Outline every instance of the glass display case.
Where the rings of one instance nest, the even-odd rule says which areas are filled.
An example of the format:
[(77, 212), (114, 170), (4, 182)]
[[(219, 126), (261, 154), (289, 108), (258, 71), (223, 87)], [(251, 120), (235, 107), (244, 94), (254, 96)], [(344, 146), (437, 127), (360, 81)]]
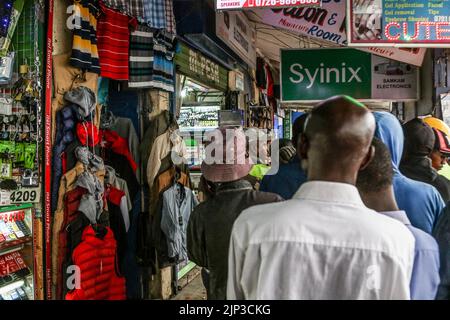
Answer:
[(33, 300), (35, 297), (35, 274), (36, 270), (35, 265), (35, 237), (34, 230), (35, 210), (32, 204), (26, 205), (3, 207), (0, 208), (0, 300)]

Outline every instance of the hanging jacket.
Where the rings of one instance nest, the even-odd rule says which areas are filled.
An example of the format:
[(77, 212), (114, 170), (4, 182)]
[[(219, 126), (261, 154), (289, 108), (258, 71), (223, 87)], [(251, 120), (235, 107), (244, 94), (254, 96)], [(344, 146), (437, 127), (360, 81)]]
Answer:
[(267, 85), (267, 80), (266, 73), (265, 62), (263, 58), (257, 57), (257, 61), (256, 78), (256, 83), (259, 89), (265, 89)]
[(415, 156), (411, 156), (404, 159), (400, 166), (400, 171), (407, 177), (414, 180), (423, 182), (431, 185), (435, 187), (438, 191), (442, 197), (445, 203), (450, 202), (450, 182), (446, 177), (442, 176), (433, 168), (431, 163), (431, 159), (427, 157)]
[[(74, 109), (69, 105), (57, 112), (56, 117), (56, 136), (52, 156), (52, 165), (53, 169), (52, 184), (52, 199), (57, 199), (58, 191), (61, 178), (64, 173), (63, 162), (62, 156), (66, 147), (72, 143), (75, 139), (75, 125), (77, 121)], [(56, 210), (57, 205), (56, 201), (52, 201), (52, 213)]]
[(107, 205), (109, 214), (109, 219), (110, 227), (114, 234), (115, 239), (117, 244), (117, 253), (118, 265), (120, 274), (123, 274), (123, 264), (127, 250), (128, 245), (127, 240), (127, 231), (124, 216), (129, 214), (126, 205), (126, 199), (125, 194), (121, 191), (111, 186), (108, 186), (105, 191), (105, 197), (107, 201)]
[[(52, 277), (54, 288), (56, 288), (57, 280), (57, 265), (59, 242), (58, 243), (59, 235), (64, 223), (64, 217), (65, 199), (68, 192), (76, 188), (76, 183), (77, 179), (86, 169), (84, 165), (80, 162), (78, 162), (73, 169), (64, 174), (61, 180), (58, 193), (57, 204), (57, 208), (54, 214), (52, 228)], [(104, 180), (105, 170), (99, 170), (95, 173), (102, 183)], [(56, 199), (52, 199), (53, 202)]]
[(125, 157), (134, 172), (137, 170), (137, 164), (134, 160), (128, 146), (128, 142), (124, 138), (120, 137), (117, 133), (111, 130), (100, 130), (90, 122), (85, 122), (76, 124), (76, 135), (77, 139), (66, 148), (66, 158), (67, 168), (70, 170), (75, 164), (77, 160), (74, 152), (76, 148), (82, 146), (95, 147), (96, 155), (100, 147), (110, 149), (114, 152)]
[[(164, 191), (170, 187), (174, 180), (176, 169), (172, 166), (158, 175), (151, 190), (149, 208), (148, 212), (142, 213), (140, 214), (137, 233), (138, 233), (137, 246), (137, 256), (139, 260), (139, 264), (143, 267), (152, 269), (154, 273), (156, 269), (156, 248), (160, 248), (166, 244), (161, 231), (161, 222), (162, 198)], [(177, 182), (189, 188), (191, 184), (189, 178), (187, 171), (185, 172), (181, 171), (180, 177)], [(160, 261), (159, 265), (163, 266), (167, 264), (167, 261)]]
[(139, 191), (139, 183), (136, 174), (137, 165), (132, 156), (129, 150), (127, 141), (116, 133), (110, 130), (100, 130), (93, 126), (88, 122), (77, 125), (77, 139), (66, 148), (65, 157), (65, 161), (68, 168), (75, 165), (77, 160), (75, 152), (76, 149), (81, 146), (89, 146), (89, 149), (94, 149), (96, 155), (100, 155), (106, 165), (113, 167), (119, 176), (126, 181), (132, 201)]
[(81, 244), (74, 250), (72, 257), (74, 264), (80, 268), (80, 282), (81, 288), (69, 292), (66, 296), (66, 300), (126, 300), (125, 289), (125, 279), (118, 276), (116, 254), (116, 241), (110, 228), (106, 228), (107, 232), (103, 239), (96, 236), (96, 231), (90, 226), (84, 230)]
[(116, 173), (116, 170), (110, 166), (105, 166), (105, 172), (106, 170), (105, 179), (105, 184), (108, 184), (119, 190), (124, 192), (125, 194), (128, 208), (131, 212), (133, 205), (131, 201), (131, 197), (128, 188), (127, 182), (123, 179), (119, 178)]
[[(79, 212), (79, 208), (80, 202), (83, 196), (89, 192), (86, 189), (78, 186), (74, 189), (66, 193), (63, 225), (59, 233), (58, 242), (57, 262), (58, 274), (56, 290), (56, 299), (62, 299), (69, 289), (67, 287), (67, 279), (69, 275), (67, 272), (67, 267), (71, 265), (71, 257), (74, 249), (81, 241), (82, 232), (90, 223), (89, 219), (85, 217), (83, 213)], [(99, 223), (105, 226), (109, 226), (109, 222), (108, 215), (102, 215)], [(82, 224), (82, 230), (77, 230), (73, 229), (75, 224)], [(79, 235), (75, 234), (79, 231)]]
[(173, 116), (169, 111), (165, 110), (160, 114), (153, 118), (150, 122), (142, 140), (140, 147), (140, 151), (141, 155), (140, 159), (143, 164), (147, 164), (154, 142), (157, 138), (168, 130), (170, 126), (176, 127), (176, 121)]
[[(69, 267), (74, 265), (74, 262), (72, 260), (72, 255), (77, 246), (82, 242), (82, 238), (84, 230), (90, 225), (90, 221), (85, 215), (80, 212), (76, 212), (72, 221), (67, 225), (66, 230), (66, 250), (64, 258), (62, 264), (62, 270), (68, 270)], [(70, 278), (71, 274), (70, 273), (64, 272), (62, 275), (62, 294), (61, 298), (58, 297), (57, 299), (63, 299), (66, 295), (71, 289), (67, 286), (69, 277)], [(109, 227), (109, 213), (105, 210), (101, 215), (99, 219), (98, 224), (105, 227)]]
[(63, 266), (67, 253), (67, 227), (75, 218), (78, 214), (78, 207), (81, 199), (83, 195), (87, 193), (86, 189), (80, 187), (76, 187), (75, 189), (70, 191), (66, 193), (65, 202), (63, 224), (59, 232), (58, 237), (57, 266), (57, 271), (56, 298), (58, 300), (63, 298), (63, 287), (65, 287), (65, 283), (63, 281), (63, 275), (66, 274), (66, 270), (64, 270)]
[(373, 112), (377, 123), (375, 136), (385, 143), (390, 151), (394, 170), (394, 179), (393, 183), (396, 199), (400, 209), (406, 212), (413, 226), (431, 234), (434, 226), (445, 205), (443, 200), (436, 188), (428, 184), (410, 179), (403, 175), (400, 171), (399, 167), (403, 152), (404, 144), (404, 139), (403, 130), (397, 118), (392, 114), (385, 112)]
[(192, 190), (177, 183), (172, 186), (163, 193), (162, 196), (163, 203), (161, 215), (161, 223), (160, 227), (166, 238), (168, 252), (167, 253), (169, 258), (178, 262), (187, 261), (186, 236), (187, 228), (190, 215), (194, 208), (198, 205), (198, 201)]
[[(56, 113), (56, 130), (52, 158), (53, 173), (52, 178), (52, 198), (56, 200), (61, 176), (66, 173), (67, 167), (65, 164), (64, 153), (67, 147), (76, 140), (76, 127), (79, 122), (94, 118), (95, 100), (95, 95), (92, 90), (81, 85), (80, 87), (74, 88), (64, 94), (64, 99), (68, 101), (67, 105)], [(56, 202), (52, 202), (52, 212), (56, 211)]]
[[(184, 163), (184, 158), (187, 152), (186, 150), (186, 146), (182, 137), (169, 130), (163, 134), (156, 138), (153, 144), (152, 149), (148, 161), (146, 170), (147, 176), (147, 180), (148, 184), (151, 188), (156, 177), (159, 171), (161, 165), (161, 161), (169, 154), (175, 155), (181, 158)], [(177, 163), (178, 165), (182, 163)]]
[(106, 130), (110, 130), (117, 133), (121, 137), (127, 140), (129, 149), (134, 161), (139, 165), (139, 140), (135, 129), (132, 122), (130, 118), (116, 117), (112, 113), (108, 113), (104, 116), (102, 116), (101, 123), (101, 129)]

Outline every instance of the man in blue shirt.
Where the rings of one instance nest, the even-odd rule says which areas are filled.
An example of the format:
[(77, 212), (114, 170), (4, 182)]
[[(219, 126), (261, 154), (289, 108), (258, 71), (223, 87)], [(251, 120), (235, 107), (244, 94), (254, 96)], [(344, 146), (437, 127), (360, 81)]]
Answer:
[[(301, 169), (301, 161), (297, 153), (287, 164), (280, 164), (277, 173), (271, 170), (266, 174), (261, 182), (259, 190), (261, 191), (274, 193), (279, 195), (286, 200), (290, 200), (303, 183), (307, 181), (306, 173)], [(292, 144), (297, 148), (299, 137), (303, 131), (304, 125), (308, 115), (304, 114), (299, 117), (295, 121), (292, 129), (293, 133)]]
[[(375, 155), (368, 167), (360, 172), (357, 181), (357, 187), (366, 206), (382, 214), (404, 223), (414, 236), (415, 240), (415, 249), (414, 264), (410, 284), (411, 300), (434, 300), (437, 292), (440, 281), (439, 270), (440, 263), (439, 258), (439, 249), (437, 243), (432, 236), (423, 231), (412, 226), (405, 212), (399, 209), (395, 198), (393, 186), (393, 170), (390, 153), (385, 144), (375, 137), (373, 144), (375, 151)], [(380, 234), (384, 231), (380, 229)]]
[(395, 116), (387, 112), (374, 112), (377, 125), (375, 135), (379, 139), (388, 147), (391, 155), (394, 173), (393, 182), (394, 191), (397, 203), (400, 209), (405, 211), (413, 226), (431, 234), (433, 229), (436, 225), (438, 219), (445, 206), (445, 204), (439, 192), (432, 186), (428, 184), (410, 179), (405, 176), (400, 172), (399, 167), (403, 152), (404, 146), (404, 137), (403, 130), (399, 121)]

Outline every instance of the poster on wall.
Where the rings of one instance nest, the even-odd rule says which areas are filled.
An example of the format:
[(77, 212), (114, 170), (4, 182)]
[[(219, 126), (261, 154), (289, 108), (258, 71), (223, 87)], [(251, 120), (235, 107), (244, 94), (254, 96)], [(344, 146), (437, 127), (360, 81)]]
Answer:
[(255, 45), (256, 31), (247, 18), (242, 12), (234, 11), (228, 12), (216, 12), (216, 35), (229, 47), (245, 61), (251, 68), (256, 69), (256, 49)]
[[(267, 24), (322, 41), (331, 43), (341, 46), (347, 46), (346, 17), (346, 0), (323, 0), (321, 8), (296, 8), (274, 9), (262, 10), (262, 21)], [(383, 47), (372, 47), (358, 49), (417, 66), (421, 66), (425, 56), (426, 48), (405, 48)]]
[(406, 1), (390, 0), (347, 0), (348, 22), (348, 41), (350, 46), (390, 46), (417, 47), (450, 47), (450, 0), (410, 0)]
[[(400, 101), (419, 100), (419, 71), (417, 67), (354, 49), (347, 48), (327, 49), (321, 49), (294, 49), (281, 51), (281, 99), (283, 103), (304, 103), (320, 101), (336, 95), (347, 95), (363, 101), (379, 100)], [(321, 50), (319, 55), (317, 50)]]
[(246, 9), (271, 8), (283, 7), (306, 6), (320, 6), (322, 0), (216, 0), (216, 10)]

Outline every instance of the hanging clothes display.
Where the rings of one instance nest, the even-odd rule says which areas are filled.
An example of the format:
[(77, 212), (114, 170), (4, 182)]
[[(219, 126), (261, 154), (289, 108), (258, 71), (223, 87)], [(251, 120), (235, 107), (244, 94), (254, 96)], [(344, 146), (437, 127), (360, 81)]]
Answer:
[(0, 300), (32, 300), (44, 298), (45, 264), (43, 218), (41, 214), (46, 207), (42, 200), (44, 180), (42, 170), (46, 162), (43, 156), (44, 136), (44, 95), (44, 65), (43, 57), (46, 45), (42, 35), (45, 23), (46, 2), (31, 0), (1, 0), (0, 5)]
[(142, 21), (144, 17), (144, 2), (147, 0), (103, 0), (104, 5), (112, 9), (114, 9), (120, 12), (129, 16), (137, 18), (140, 21)]
[(117, 263), (116, 258), (116, 243), (111, 229), (105, 228), (97, 232), (91, 225), (84, 230), (82, 241), (73, 252), (73, 260), (74, 264), (80, 267), (80, 271), (81, 277), (80, 282), (81, 288), (69, 292), (66, 296), (66, 300), (126, 300), (125, 285), (125, 278), (117, 276), (116, 267)]
[[(52, 230), (51, 249), (52, 297), (59, 299), (75, 300), (84, 299), (140, 299), (145, 290), (142, 267), (147, 270), (158, 261), (174, 265), (187, 259), (185, 234), (190, 212), (198, 202), (192, 189), (188, 168), (184, 161), (178, 162), (175, 158), (183, 159), (186, 153), (185, 142), (175, 131), (178, 127), (175, 117), (166, 109), (149, 121), (150, 112), (154, 111), (148, 96), (165, 94), (168, 100), (174, 92), (175, 78), (174, 58), (176, 47), (176, 27), (172, 0), (73, 0), (80, 27), (72, 30), (72, 53), (54, 55), (53, 145), (52, 163), (54, 170), (52, 178)], [(72, 265), (80, 266), (82, 275), (81, 288), (73, 289), (69, 270)]]
[[(99, 55), (97, 45), (97, 30), (98, 18), (100, 14), (100, 9), (96, 1), (92, 0), (82, 0), (80, 1), (74, 1), (73, 5), (74, 7), (74, 17), (73, 38), (72, 55), (70, 59), (72, 66), (84, 70), (94, 73), (99, 74), (100, 72)], [(77, 21), (80, 24), (76, 25)]]
[(105, 6), (102, 0), (99, 0), (99, 4), (101, 12), (98, 22), (97, 29), (98, 49), (101, 69), (100, 74), (103, 77), (118, 80), (129, 80), (129, 46), (130, 28), (133, 29), (137, 26), (137, 20), (113, 10)]

